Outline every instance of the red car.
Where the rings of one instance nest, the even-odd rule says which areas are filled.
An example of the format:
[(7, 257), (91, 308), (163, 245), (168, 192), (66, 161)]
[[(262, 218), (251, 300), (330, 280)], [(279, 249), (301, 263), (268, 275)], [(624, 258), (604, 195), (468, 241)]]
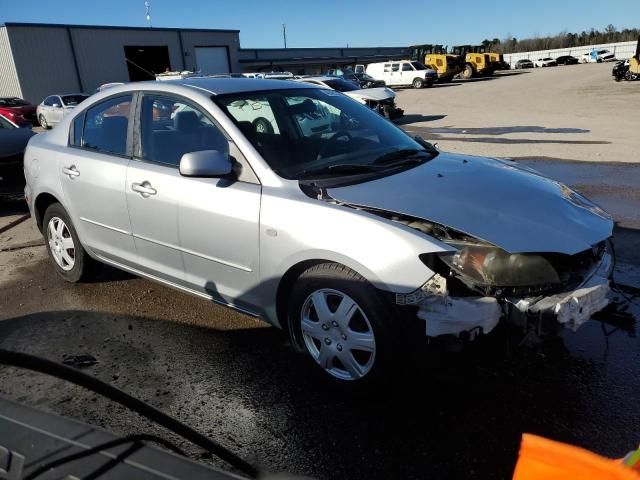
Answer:
[(29, 126), (37, 124), (36, 117), (36, 106), (16, 97), (0, 97), (0, 115), (3, 115), (14, 123), (20, 126)]

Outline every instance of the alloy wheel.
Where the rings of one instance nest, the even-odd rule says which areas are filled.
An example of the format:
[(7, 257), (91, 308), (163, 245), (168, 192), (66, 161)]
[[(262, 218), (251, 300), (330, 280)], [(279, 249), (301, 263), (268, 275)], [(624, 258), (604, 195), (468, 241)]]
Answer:
[(70, 271), (75, 266), (75, 245), (69, 229), (62, 219), (58, 217), (52, 217), (49, 221), (47, 227), (47, 237), (49, 248), (54, 259), (60, 268), (66, 271)]
[(375, 360), (376, 346), (374, 331), (365, 313), (355, 300), (340, 291), (332, 289), (319, 289), (308, 295), (303, 304), (300, 318), (302, 335), (306, 348), (314, 360), (329, 374), (339, 379), (348, 381), (361, 379), (371, 371)]

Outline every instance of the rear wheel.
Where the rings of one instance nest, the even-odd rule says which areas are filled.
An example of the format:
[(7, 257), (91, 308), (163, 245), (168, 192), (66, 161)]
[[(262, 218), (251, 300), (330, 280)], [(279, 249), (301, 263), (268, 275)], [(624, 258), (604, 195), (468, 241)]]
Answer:
[(295, 346), (306, 353), (316, 365), (332, 378), (340, 382), (362, 385), (380, 380), (389, 372), (392, 356), (393, 344), (389, 322), (389, 309), (377, 290), (359, 274), (341, 264), (325, 263), (309, 268), (298, 279), (292, 292), (288, 316), (290, 335)]
[(38, 119), (39, 121), (40, 126), (45, 129), (49, 129), (51, 128), (47, 122), (45, 117), (41, 114)]
[(415, 78), (412, 83), (413, 88), (418, 89), (419, 89), (423, 88), (424, 84), (424, 80), (420, 78)]
[(61, 204), (55, 203), (47, 208), (43, 221), (44, 234), (47, 244), (48, 253), (57, 274), (66, 281), (74, 283), (88, 279), (93, 272), (96, 263), (86, 252), (80, 242), (74, 227), (68, 214)]

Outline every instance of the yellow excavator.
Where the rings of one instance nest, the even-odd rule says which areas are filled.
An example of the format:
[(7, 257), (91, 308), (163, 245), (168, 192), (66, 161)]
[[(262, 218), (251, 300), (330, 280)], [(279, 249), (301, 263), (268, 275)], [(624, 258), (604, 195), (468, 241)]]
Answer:
[(463, 71), (464, 63), (458, 55), (447, 54), (447, 48), (440, 45), (422, 44), (409, 47), (412, 61), (418, 61), (423, 63), (437, 72), (439, 83), (449, 82), (457, 75)]
[(493, 74), (494, 70), (489, 54), (486, 53), (486, 47), (482, 45), (477, 46), (465, 45), (453, 46), (452, 53), (461, 57), (464, 61), (464, 66), (462, 71), (459, 76), (464, 79), (469, 79), (475, 76), (489, 76)]

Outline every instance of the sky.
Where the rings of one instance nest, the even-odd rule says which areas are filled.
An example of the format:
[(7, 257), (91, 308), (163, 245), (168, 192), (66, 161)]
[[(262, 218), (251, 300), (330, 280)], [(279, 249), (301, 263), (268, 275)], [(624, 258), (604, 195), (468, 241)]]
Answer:
[[(241, 48), (270, 48), (283, 46), (282, 23), (287, 25), (287, 47), (406, 46), (416, 43), (428, 43), (448, 45), (479, 43), (486, 38), (505, 38), (509, 34), (518, 38), (555, 34), (565, 30), (578, 32), (592, 28), (604, 29), (610, 23), (619, 28), (640, 27), (640, 0), (493, 0), (485, 2), (476, 0), (413, 0), (409, 2), (395, 2), (387, 0), (234, 0), (230, 1), (200, 0), (150, 0), (152, 27), (179, 27), (240, 29)], [(146, 26), (144, 0), (0, 0), (0, 22), (24, 22), (140, 26)]]

